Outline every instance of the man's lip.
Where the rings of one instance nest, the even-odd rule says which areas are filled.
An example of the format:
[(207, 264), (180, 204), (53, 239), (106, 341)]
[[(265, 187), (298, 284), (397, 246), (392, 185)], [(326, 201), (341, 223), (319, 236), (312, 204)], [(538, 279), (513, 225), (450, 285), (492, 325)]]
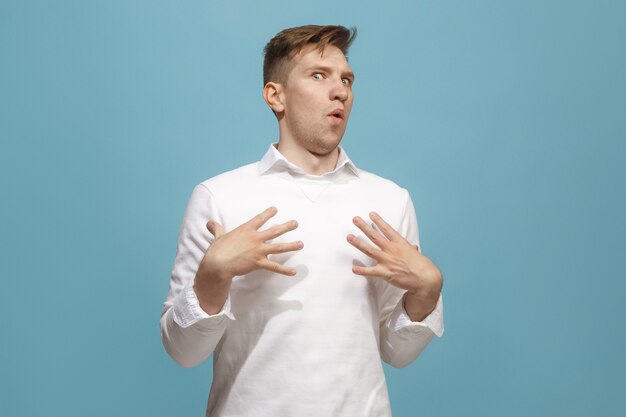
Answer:
[(342, 119), (344, 118), (344, 113), (343, 109), (335, 109), (328, 115), (331, 116), (338, 117)]

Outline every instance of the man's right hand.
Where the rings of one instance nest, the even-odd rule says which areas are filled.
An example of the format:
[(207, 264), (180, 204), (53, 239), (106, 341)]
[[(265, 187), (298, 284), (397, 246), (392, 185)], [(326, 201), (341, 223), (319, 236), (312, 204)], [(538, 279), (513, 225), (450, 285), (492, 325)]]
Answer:
[(293, 220), (269, 228), (263, 231), (257, 230), (276, 214), (278, 210), (274, 207), (270, 207), (230, 232), (226, 233), (221, 225), (214, 221), (209, 221), (206, 226), (209, 231), (214, 235), (214, 240), (207, 250), (200, 264), (194, 280), (194, 289), (203, 310), (209, 314), (215, 314), (219, 312), (226, 301), (232, 280), (236, 276), (244, 275), (259, 269), (264, 269), (285, 275), (292, 276), (296, 274), (295, 269), (284, 266), (268, 259), (268, 255), (295, 251), (303, 248), (303, 242), (299, 241), (286, 243), (270, 243), (266, 242), (297, 228), (298, 224)]

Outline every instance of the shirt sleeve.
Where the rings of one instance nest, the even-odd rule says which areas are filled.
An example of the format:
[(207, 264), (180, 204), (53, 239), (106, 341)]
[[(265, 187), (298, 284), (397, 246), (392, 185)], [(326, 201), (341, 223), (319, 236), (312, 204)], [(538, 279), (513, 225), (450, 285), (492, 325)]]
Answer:
[[(433, 335), (441, 337), (444, 331), (443, 318), (443, 302), (441, 294), (434, 310), (421, 322), (412, 322), (405, 310), (404, 305), (405, 291), (382, 280), (377, 280), (378, 285), (380, 312), (380, 344), (381, 356), (384, 361), (395, 367), (403, 367), (413, 362), (420, 354), (432, 339)], [(405, 207), (399, 231), (410, 243), (419, 246), (419, 238), (418, 227), (414, 207), (408, 192), (405, 189)]]
[(194, 279), (199, 265), (213, 238), (206, 228), (206, 222), (211, 219), (221, 222), (212, 194), (204, 185), (200, 184), (193, 191), (184, 216), (179, 237), (176, 255), (171, 275), (168, 295), (164, 304), (160, 323), (162, 342), (167, 352), (176, 362), (185, 367), (192, 367), (201, 363), (209, 357), (222, 337), (230, 321), (235, 319), (230, 310), (230, 296), (219, 313), (212, 315), (207, 314), (200, 306), (193, 287)]

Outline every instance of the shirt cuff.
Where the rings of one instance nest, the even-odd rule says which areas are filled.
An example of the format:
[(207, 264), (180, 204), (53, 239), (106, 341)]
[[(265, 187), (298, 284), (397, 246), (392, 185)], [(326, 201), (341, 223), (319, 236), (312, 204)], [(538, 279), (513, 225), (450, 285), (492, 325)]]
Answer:
[(389, 319), (389, 328), (395, 332), (410, 334), (416, 334), (421, 333), (427, 329), (431, 330), (437, 337), (441, 337), (444, 333), (443, 314), (443, 305), (442, 296), (440, 293), (435, 309), (425, 318), (419, 322), (412, 322), (404, 307), (405, 293), (396, 306)]
[(221, 324), (225, 319), (236, 320), (231, 311), (230, 294), (227, 298), (224, 305), (220, 311), (213, 315), (209, 315), (200, 307), (198, 299), (192, 285), (188, 285), (175, 299), (173, 305), (173, 309), (174, 321), (183, 328), (186, 328), (200, 322), (205, 327), (212, 327)]

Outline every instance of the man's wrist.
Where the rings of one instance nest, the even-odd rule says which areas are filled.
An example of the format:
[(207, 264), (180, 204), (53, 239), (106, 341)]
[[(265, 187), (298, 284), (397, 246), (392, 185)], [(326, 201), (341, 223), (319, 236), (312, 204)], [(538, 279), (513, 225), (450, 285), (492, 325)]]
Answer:
[(212, 279), (198, 279), (197, 275), (194, 281), (193, 289), (198, 300), (199, 305), (207, 314), (212, 315), (219, 313), (223, 307), (228, 296), (232, 279), (227, 277)]
[(425, 296), (420, 295), (406, 291), (403, 302), (404, 304), (404, 308), (411, 321), (416, 322), (421, 322), (433, 312), (437, 305), (437, 302), (439, 298), (439, 292)]

